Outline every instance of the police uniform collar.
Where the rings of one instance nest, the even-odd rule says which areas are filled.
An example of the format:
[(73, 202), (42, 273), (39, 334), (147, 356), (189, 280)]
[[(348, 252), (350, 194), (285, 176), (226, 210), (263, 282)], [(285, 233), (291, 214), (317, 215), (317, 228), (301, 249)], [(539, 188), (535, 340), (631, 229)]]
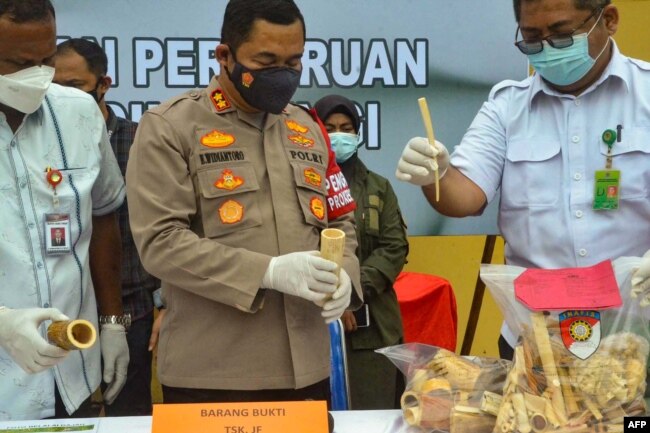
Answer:
[[(630, 73), (625, 64), (629, 59), (621, 54), (613, 38), (608, 42), (612, 44), (612, 56), (608, 64), (599, 78), (580, 94), (580, 97), (593, 91), (605, 81), (611, 79), (619, 80), (624, 84), (626, 91), (630, 92)], [(531, 91), (529, 101), (529, 109), (532, 108), (532, 105), (539, 94), (544, 93), (551, 96), (562, 97), (573, 97), (570, 95), (559, 92), (548, 85), (537, 72), (532, 78)]]

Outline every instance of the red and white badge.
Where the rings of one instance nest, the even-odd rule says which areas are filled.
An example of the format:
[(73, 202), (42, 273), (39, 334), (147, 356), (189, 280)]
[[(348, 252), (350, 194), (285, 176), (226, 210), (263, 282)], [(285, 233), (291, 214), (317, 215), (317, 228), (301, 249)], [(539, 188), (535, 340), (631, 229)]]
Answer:
[(572, 354), (581, 359), (586, 359), (592, 355), (598, 349), (601, 339), (600, 312), (593, 310), (568, 310), (559, 314), (559, 321), (562, 339), (565, 346)]

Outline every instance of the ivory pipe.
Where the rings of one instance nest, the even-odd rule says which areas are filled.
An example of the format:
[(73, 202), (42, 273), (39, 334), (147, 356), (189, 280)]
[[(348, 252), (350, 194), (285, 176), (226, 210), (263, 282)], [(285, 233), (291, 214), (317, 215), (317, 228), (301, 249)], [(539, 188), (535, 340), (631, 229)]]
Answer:
[(334, 262), (337, 264), (336, 274), (339, 275), (343, 260), (345, 244), (345, 234), (342, 230), (330, 228), (326, 228), (321, 233), (321, 245), (320, 247), (321, 257)]
[(94, 326), (89, 321), (81, 319), (75, 320), (51, 322), (47, 330), (47, 334), (49, 341), (66, 350), (73, 350), (86, 349), (92, 346), (96, 340), (96, 331)]

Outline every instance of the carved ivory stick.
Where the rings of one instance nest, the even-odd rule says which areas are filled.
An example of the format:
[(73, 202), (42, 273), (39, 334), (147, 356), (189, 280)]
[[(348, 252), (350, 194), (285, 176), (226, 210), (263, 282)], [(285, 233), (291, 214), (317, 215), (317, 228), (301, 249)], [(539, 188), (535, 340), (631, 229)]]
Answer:
[(552, 407), (558, 419), (562, 425), (567, 424), (567, 417), (564, 399), (559, 376), (555, 362), (549, 335), (547, 330), (545, 317), (542, 312), (532, 312), (531, 318), (535, 339), (542, 364), (543, 370), (547, 380), (547, 386), (551, 391), (551, 397)]
[(321, 248), (320, 246), (321, 257), (334, 262), (338, 265), (336, 271), (337, 277), (340, 272), (340, 268), (342, 264), (345, 245), (345, 234), (342, 230), (336, 229), (328, 228), (321, 231)]
[(86, 349), (92, 346), (96, 340), (96, 331), (94, 326), (87, 320), (77, 319), (79, 320), (59, 321), (52, 322), (48, 327), (47, 334), (49, 341), (66, 350), (71, 350)]
[[(430, 114), (426, 99), (427, 98), (421, 97), (418, 101), (425, 129), (427, 133), (427, 137), (431, 146), (435, 146), (435, 137)], [(436, 201), (439, 201), (440, 196), (439, 177), (439, 172), (437, 167), (435, 170), (435, 183)]]

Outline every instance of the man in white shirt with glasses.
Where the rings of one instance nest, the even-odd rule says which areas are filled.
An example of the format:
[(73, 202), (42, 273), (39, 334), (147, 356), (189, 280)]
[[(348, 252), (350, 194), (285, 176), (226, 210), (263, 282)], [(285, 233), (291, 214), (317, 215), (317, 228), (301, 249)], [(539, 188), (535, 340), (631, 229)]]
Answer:
[[(515, 45), (528, 59), (536, 73), (521, 82), (506, 80), (495, 86), (451, 157), (443, 144), (437, 142), (432, 147), (425, 138), (414, 137), (408, 142), (399, 161), (396, 174), (399, 179), (421, 186), (427, 199), (438, 212), (448, 216), (461, 217), (480, 214), (500, 189), (499, 227), (506, 242), (507, 264), (531, 268), (583, 267), (623, 256), (642, 256), (650, 246), (650, 64), (621, 54), (612, 38), (619, 24), (618, 9), (608, 0), (514, 0), (515, 16), (518, 24)], [(498, 348), (502, 357), (511, 358), (517, 336), (504, 324)], [(646, 256), (633, 281), (641, 290), (649, 287), (650, 258)], [(435, 167), (440, 175), (440, 198), (435, 201)]]

